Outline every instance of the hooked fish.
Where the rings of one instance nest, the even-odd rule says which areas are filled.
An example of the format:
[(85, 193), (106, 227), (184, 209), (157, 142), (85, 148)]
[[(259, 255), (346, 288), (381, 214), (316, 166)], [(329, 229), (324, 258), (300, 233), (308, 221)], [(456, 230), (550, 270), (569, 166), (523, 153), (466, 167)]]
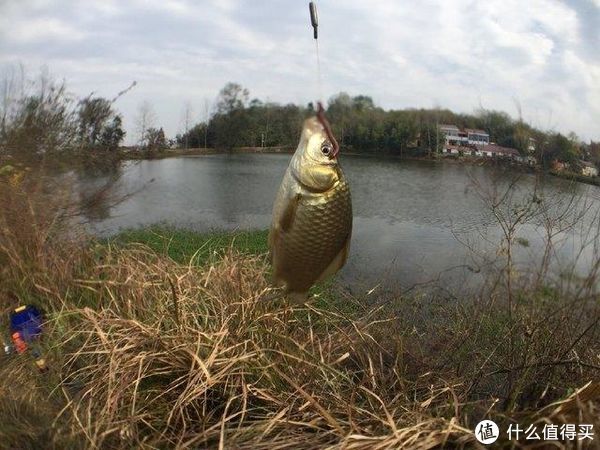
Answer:
[(318, 116), (307, 119), (304, 123), (299, 144), (285, 173), (274, 204), (272, 222), (268, 240), (275, 284), (284, 287), (285, 294), (292, 302), (301, 303), (307, 301), (308, 291), (312, 285), (333, 275), (344, 265), (348, 256), (352, 225), (352, 210), (349, 186), (338, 161), (339, 146), (324, 115), (323, 106), (319, 103)]

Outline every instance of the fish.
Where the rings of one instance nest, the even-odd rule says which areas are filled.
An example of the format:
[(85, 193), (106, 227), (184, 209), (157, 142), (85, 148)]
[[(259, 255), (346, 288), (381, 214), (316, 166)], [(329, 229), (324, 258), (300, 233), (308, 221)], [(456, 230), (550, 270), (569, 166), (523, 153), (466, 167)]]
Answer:
[(284, 289), (284, 294), (291, 303), (300, 304), (308, 301), (308, 291), (316, 283), (331, 277), (343, 267), (349, 255), (353, 219), (350, 187), (338, 160), (339, 146), (324, 115), (324, 109), (319, 102), (317, 115), (305, 120), (298, 146), (290, 161), (275, 199), (268, 241), (274, 284)]

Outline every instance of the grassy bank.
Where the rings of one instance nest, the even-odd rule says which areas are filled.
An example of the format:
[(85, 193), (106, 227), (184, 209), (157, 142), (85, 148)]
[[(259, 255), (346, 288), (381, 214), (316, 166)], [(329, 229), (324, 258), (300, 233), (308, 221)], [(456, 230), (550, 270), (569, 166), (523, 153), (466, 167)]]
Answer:
[(108, 240), (109, 244), (124, 245), (135, 243), (142, 244), (156, 252), (165, 255), (179, 263), (198, 265), (206, 264), (213, 256), (222, 256), (225, 251), (231, 250), (248, 255), (257, 255), (266, 254), (268, 250), (267, 242), (268, 230), (239, 231), (235, 232), (216, 231), (202, 233), (173, 227), (155, 226), (146, 228), (125, 230)]
[[(244, 255), (249, 255), (266, 259), (268, 251), (268, 230), (251, 230), (198, 232), (186, 229), (158, 225), (139, 229), (128, 229), (121, 232), (107, 240), (106, 244), (119, 246), (140, 244), (159, 254), (166, 255), (177, 263), (198, 266), (204, 266), (222, 257), (228, 252), (232, 251)], [(340, 313), (356, 313), (361, 309), (355, 300), (349, 301), (336, 290), (333, 280), (328, 280), (313, 287), (310, 292), (313, 298), (313, 305)], [(265, 276), (269, 277), (269, 268), (267, 264)]]
[[(428, 448), (476, 446), (472, 428), (483, 417), (495, 419), (504, 431), (509, 424), (590, 423), (599, 429), (599, 387), (587, 383), (598, 379), (600, 367), (597, 299), (568, 298), (555, 289), (515, 292), (515, 305), (508, 314), (502, 296), (493, 295), (472, 301), (447, 298), (388, 297), (384, 300), (372, 294), (351, 298), (331, 285), (317, 287), (309, 304), (292, 309), (270, 288), (265, 231), (199, 234), (190, 231), (157, 227), (126, 231), (106, 241), (98, 242), (65, 226), (57, 190), (34, 191), (25, 179), (0, 181), (0, 302), (2, 331), (6, 330), (6, 314), (20, 303), (33, 303), (45, 311), (47, 322), (41, 348), (51, 368), (47, 374), (39, 374), (28, 355), (3, 357), (0, 369), (0, 446), (11, 448), (365, 448)], [(501, 444), (511, 447), (504, 433)]]

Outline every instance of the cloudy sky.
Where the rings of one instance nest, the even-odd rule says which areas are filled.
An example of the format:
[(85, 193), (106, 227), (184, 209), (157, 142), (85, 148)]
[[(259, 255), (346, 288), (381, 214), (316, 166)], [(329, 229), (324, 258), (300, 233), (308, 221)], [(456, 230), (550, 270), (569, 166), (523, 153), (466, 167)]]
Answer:
[(573, 130), (585, 139), (600, 140), (600, 0), (424, 0), (416, 2), (389, 0), (318, 0), (322, 86), (318, 88), (316, 54), (306, 0), (120, 0), (53, 1), (45, 0), (0, 0), (0, 71), (22, 62), (32, 75), (44, 64), (55, 77), (66, 79), (70, 90), (80, 96), (95, 92), (110, 98), (135, 80), (139, 84), (115, 104), (123, 114), (131, 143), (137, 109), (145, 99), (152, 104), (157, 120), (171, 137), (182, 129), (184, 104), (191, 101), (194, 119), (203, 120), (206, 100), (213, 102), (219, 89), (228, 81), (236, 81), (249, 89), (251, 97), (277, 102), (307, 103), (320, 96), (326, 99), (340, 91), (371, 96), (383, 108), (430, 107), (439, 106), (470, 113), (479, 107), (504, 110), (515, 117), (520, 103), (524, 118), (537, 127), (565, 132)]

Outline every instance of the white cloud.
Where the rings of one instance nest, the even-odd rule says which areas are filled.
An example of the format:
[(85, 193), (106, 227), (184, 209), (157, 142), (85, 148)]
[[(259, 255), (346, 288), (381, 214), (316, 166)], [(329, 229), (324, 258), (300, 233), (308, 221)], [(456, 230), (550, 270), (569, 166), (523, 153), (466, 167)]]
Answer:
[(42, 18), (35, 18), (30, 20), (13, 22), (9, 18), (5, 17), (0, 23), (2, 26), (4, 37), (9, 39), (17, 44), (38, 42), (39, 43), (46, 43), (50, 40), (59, 40), (63, 41), (72, 40), (82, 40), (86, 35), (85, 31), (75, 28), (60, 20), (52, 17)]
[[(516, 114), (515, 99), (521, 103), (525, 116), (539, 126), (553, 126), (564, 133), (572, 129), (585, 138), (600, 139), (600, 60), (588, 57), (595, 37), (582, 34), (581, 17), (572, 5), (550, 0), (489, 0), (483, 4), (466, 0), (429, 0), (414, 3), (387, 1), (369, 2), (350, 0), (343, 2), (319, 2), (322, 95), (326, 98), (340, 91), (370, 95), (385, 108), (444, 106), (467, 113), (480, 105)], [(132, 123), (137, 104), (149, 99), (170, 136), (179, 131), (182, 105), (189, 100), (201, 110), (205, 98), (213, 99), (226, 81), (237, 81), (250, 89), (252, 96), (273, 101), (305, 103), (318, 96), (315, 49), (305, 1), (275, 0), (268, 2), (249, 2), (238, 0), (136, 0), (127, 3), (97, 0), (87, 2), (34, 0), (14, 3), (0, 11), (0, 62), (23, 62), (34, 69), (36, 64), (46, 64), (57, 76), (65, 77), (77, 93), (86, 94), (93, 90), (110, 97), (136, 79), (140, 84), (118, 102), (127, 124)]]

